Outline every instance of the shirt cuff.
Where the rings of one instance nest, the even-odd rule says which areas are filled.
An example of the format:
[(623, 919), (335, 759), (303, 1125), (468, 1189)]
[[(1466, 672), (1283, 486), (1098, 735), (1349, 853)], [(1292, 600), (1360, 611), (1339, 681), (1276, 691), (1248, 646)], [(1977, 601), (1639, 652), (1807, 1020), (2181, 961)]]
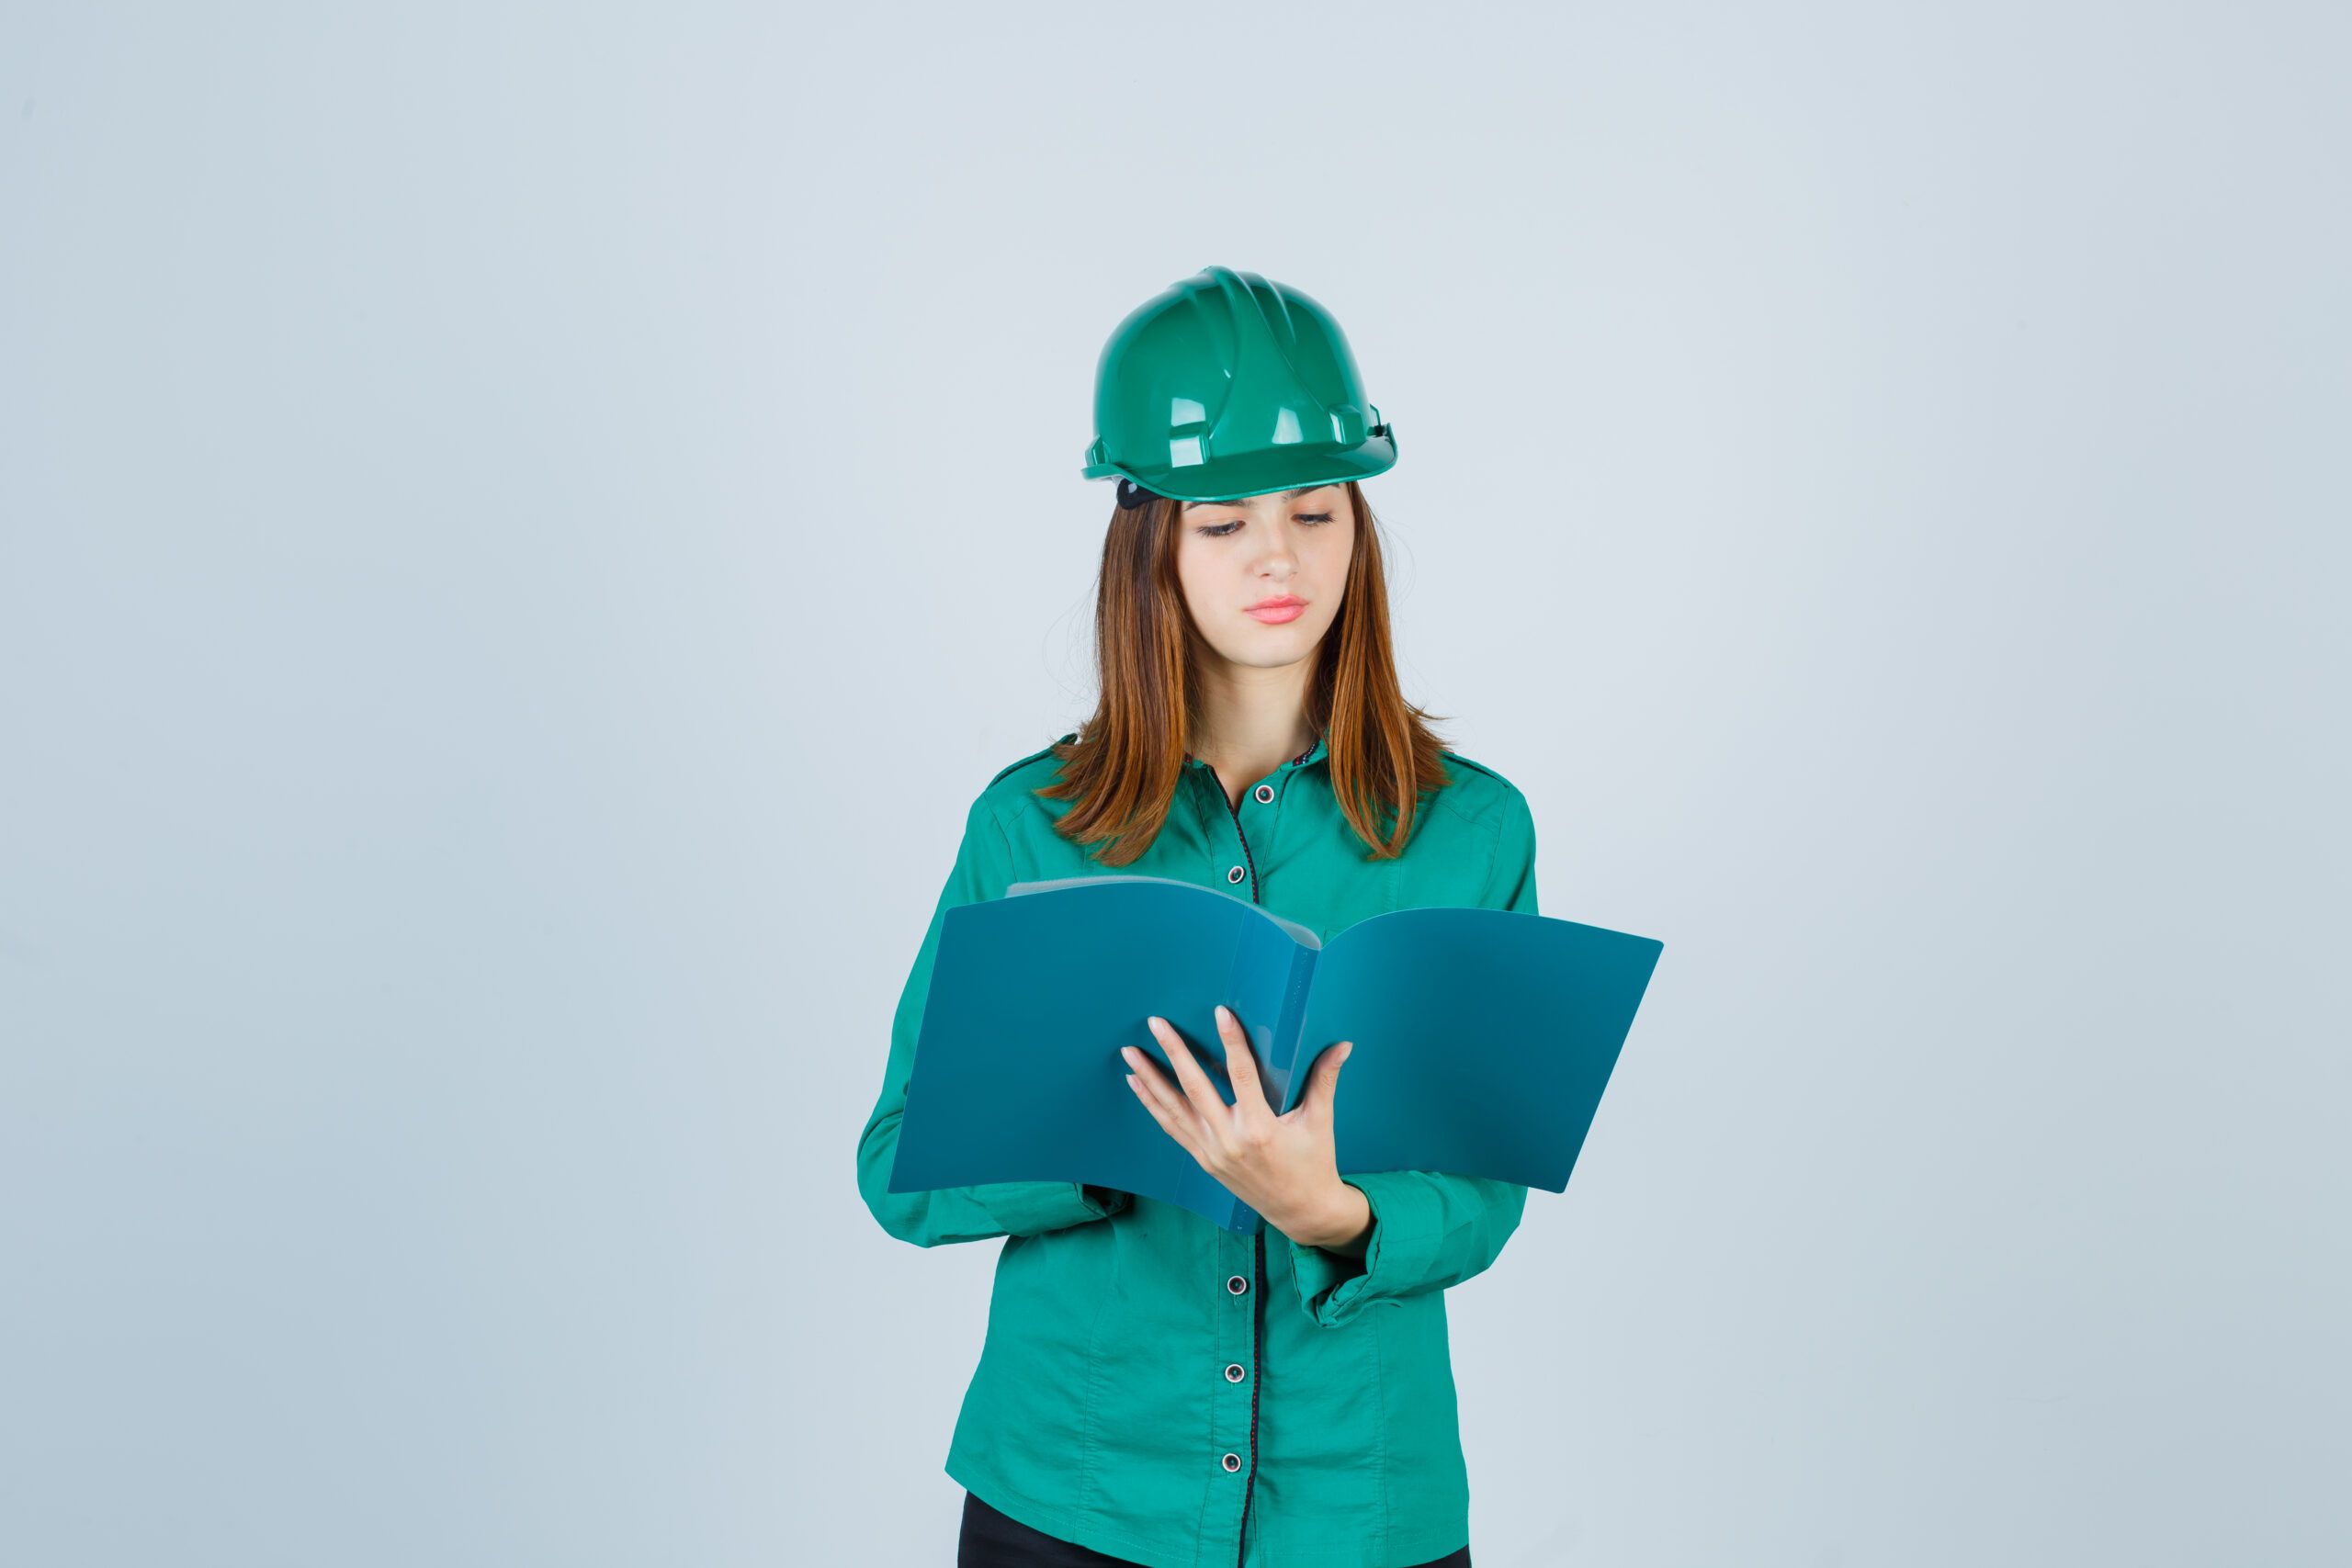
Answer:
[(1408, 1173), (1365, 1172), (1343, 1176), (1341, 1180), (1364, 1193), (1373, 1216), (1363, 1255), (1359, 1258), (1291, 1241), (1293, 1270), (1302, 1307), (1318, 1325), (1340, 1327), (1373, 1301), (1400, 1294), (1405, 1287), (1428, 1277), (1440, 1254), (1433, 1197)]
[(1125, 1191), (1083, 1183), (1036, 1181), (982, 1184), (973, 1189), (975, 1199), (1008, 1235), (1030, 1235), (1113, 1215), (1127, 1208), (1133, 1198)]

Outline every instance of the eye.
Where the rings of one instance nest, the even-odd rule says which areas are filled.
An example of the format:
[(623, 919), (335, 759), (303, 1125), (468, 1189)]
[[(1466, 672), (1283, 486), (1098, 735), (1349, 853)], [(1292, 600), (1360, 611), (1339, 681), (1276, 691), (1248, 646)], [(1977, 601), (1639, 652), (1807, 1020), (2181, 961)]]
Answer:
[[(1225, 537), (1238, 530), (1243, 525), (1243, 519), (1219, 525), (1200, 526), (1195, 532), (1208, 537)], [(1295, 520), (1303, 524), (1317, 526), (1334, 521), (1334, 514), (1329, 513), (1309, 514), (1298, 514)]]

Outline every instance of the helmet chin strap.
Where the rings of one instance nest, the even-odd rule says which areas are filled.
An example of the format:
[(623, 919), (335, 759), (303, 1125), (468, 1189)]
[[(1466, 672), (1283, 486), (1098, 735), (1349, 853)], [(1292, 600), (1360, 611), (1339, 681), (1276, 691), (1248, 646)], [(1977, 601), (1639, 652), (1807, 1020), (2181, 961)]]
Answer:
[(1121, 509), (1133, 509), (1140, 507), (1158, 498), (1157, 494), (1123, 477), (1118, 482), (1117, 503)]

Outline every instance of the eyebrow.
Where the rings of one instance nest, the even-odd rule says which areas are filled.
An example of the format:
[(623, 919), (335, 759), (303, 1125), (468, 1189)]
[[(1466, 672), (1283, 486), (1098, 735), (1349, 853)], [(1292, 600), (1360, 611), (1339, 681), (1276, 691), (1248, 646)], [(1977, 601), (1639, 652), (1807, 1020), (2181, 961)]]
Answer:
[[(1250, 498), (1234, 498), (1222, 501), (1202, 501), (1187, 502), (1182, 510), (1204, 506), (1237, 505)], [(1290, 499), (1327, 487), (1328, 483), (1302, 487), (1279, 493), (1282, 499)]]

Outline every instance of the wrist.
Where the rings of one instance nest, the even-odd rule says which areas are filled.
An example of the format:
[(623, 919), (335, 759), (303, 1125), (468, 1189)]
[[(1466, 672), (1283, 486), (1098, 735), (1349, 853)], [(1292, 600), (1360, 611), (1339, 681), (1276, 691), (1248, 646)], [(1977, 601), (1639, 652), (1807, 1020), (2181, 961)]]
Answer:
[(1368, 1199), (1362, 1190), (1342, 1180), (1338, 1181), (1299, 1231), (1291, 1233), (1295, 1241), (1343, 1255), (1362, 1256), (1374, 1220)]

